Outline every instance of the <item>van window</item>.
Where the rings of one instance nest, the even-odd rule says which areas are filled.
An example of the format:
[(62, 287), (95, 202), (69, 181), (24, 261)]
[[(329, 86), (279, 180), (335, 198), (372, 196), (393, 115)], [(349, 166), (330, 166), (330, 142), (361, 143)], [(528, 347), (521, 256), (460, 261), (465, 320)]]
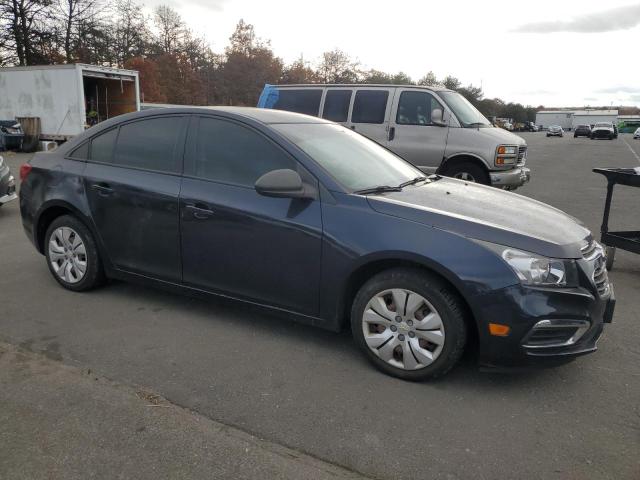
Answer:
[(93, 161), (105, 163), (110, 163), (112, 160), (115, 143), (117, 135), (118, 129), (115, 128), (95, 137), (91, 140), (91, 152), (90, 157)]
[(169, 116), (154, 118), (129, 123), (121, 126), (115, 154), (114, 163), (123, 166), (154, 170), (174, 173), (179, 171), (176, 159), (175, 150), (177, 141), (185, 117)]
[(401, 93), (398, 105), (398, 109), (396, 117), (396, 123), (400, 125), (427, 125), (431, 124), (431, 114), (434, 109), (444, 109), (439, 103), (430, 93), (415, 91), (405, 91)]
[(336, 122), (346, 122), (348, 118), (348, 112), (352, 94), (352, 90), (328, 90), (326, 95), (322, 117), (328, 120)]
[(352, 120), (353, 123), (360, 123), (381, 124), (384, 122), (387, 102), (389, 92), (385, 90), (357, 90), (353, 105)]
[(288, 111), (316, 116), (318, 116), (322, 93), (322, 89), (280, 89), (278, 92), (278, 98), (273, 107), (275, 109)]
[(285, 152), (259, 133), (251, 129), (229, 121), (202, 117), (199, 122), (195, 154), (195, 176), (204, 179), (254, 188), (253, 187), (257, 179), (267, 172), (278, 169), (297, 169), (297, 162)]

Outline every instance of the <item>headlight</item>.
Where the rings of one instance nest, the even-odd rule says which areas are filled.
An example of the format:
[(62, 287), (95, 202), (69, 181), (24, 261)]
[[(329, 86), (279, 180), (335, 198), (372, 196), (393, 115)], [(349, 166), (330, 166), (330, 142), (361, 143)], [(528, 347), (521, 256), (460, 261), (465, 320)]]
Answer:
[(514, 165), (516, 163), (518, 154), (518, 146), (501, 145), (497, 147), (495, 157), (495, 165), (498, 166)]
[(528, 252), (487, 242), (480, 242), (485, 246), (497, 253), (512, 269), (524, 285), (547, 287), (562, 287), (577, 286), (577, 268), (575, 262), (572, 260), (549, 258)]

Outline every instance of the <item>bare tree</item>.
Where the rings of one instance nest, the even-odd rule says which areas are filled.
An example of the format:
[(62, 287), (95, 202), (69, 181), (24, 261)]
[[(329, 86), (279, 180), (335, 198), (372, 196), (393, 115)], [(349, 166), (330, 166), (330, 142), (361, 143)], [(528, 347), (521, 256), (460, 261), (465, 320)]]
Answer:
[(51, 4), (51, 0), (0, 0), (0, 23), (2, 42), (9, 56), (15, 58), (19, 65), (30, 65), (47, 61), (42, 51), (38, 48), (41, 44), (40, 38), (43, 34), (45, 21)]
[(160, 45), (164, 53), (170, 54), (175, 52), (184, 39), (185, 33), (185, 25), (181, 17), (175, 10), (168, 6), (164, 5), (159, 5), (154, 12), (154, 22), (159, 32)]
[(78, 59), (78, 51), (81, 47), (83, 39), (81, 32), (86, 32), (94, 24), (96, 15), (101, 11), (101, 5), (98, 0), (58, 0), (57, 7), (62, 36), (62, 45), (66, 61), (71, 62)]
[(353, 60), (344, 52), (338, 49), (323, 53), (318, 68), (318, 74), (324, 83), (353, 83), (358, 81), (360, 75), (358, 62)]

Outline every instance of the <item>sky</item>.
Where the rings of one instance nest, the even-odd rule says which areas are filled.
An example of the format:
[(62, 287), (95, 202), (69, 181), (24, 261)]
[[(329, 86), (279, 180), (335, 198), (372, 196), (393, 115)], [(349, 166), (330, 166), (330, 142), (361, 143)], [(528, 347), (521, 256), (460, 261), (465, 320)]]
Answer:
[(270, 41), (275, 53), (288, 64), (301, 56), (313, 64), (317, 62), (322, 52), (339, 48), (360, 62), (361, 66), (391, 72), (403, 71), (416, 80), (431, 70), (440, 78), (450, 74), (460, 79), (464, 85), (482, 86), (485, 96), (534, 106), (559, 107), (567, 106), (640, 105), (640, 2), (625, 0), (596, 1), (592, 0), (536, 0), (527, 2), (510, 0), (483, 0), (431, 1), (325, 0), (314, 2), (295, 0), (147, 0), (145, 6), (150, 9), (159, 4), (166, 4), (177, 10), (192, 30), (206, 38), (215, 51), (222, 53), (237, 22), (241, 18), (254, 25), (257, 36)]

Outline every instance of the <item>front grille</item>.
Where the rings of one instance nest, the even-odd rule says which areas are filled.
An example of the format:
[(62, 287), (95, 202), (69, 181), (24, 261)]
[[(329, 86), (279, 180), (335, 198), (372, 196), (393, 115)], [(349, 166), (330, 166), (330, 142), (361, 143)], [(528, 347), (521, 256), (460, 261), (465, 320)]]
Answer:
[(604, 296), (608, 294), (609, 290), (609, 282), (606, 267), (606, 261), (603, 248), (596, 240), (590, 240), (586, 245), (581, 248), (583, 258), (593, 265), (593, 282), (600, 296)]
[(521, 163), (525, 158), (527, 150), (527, 146), (526, 145), (524, 146), (519, 146), (518, 153), (518, 163)]

